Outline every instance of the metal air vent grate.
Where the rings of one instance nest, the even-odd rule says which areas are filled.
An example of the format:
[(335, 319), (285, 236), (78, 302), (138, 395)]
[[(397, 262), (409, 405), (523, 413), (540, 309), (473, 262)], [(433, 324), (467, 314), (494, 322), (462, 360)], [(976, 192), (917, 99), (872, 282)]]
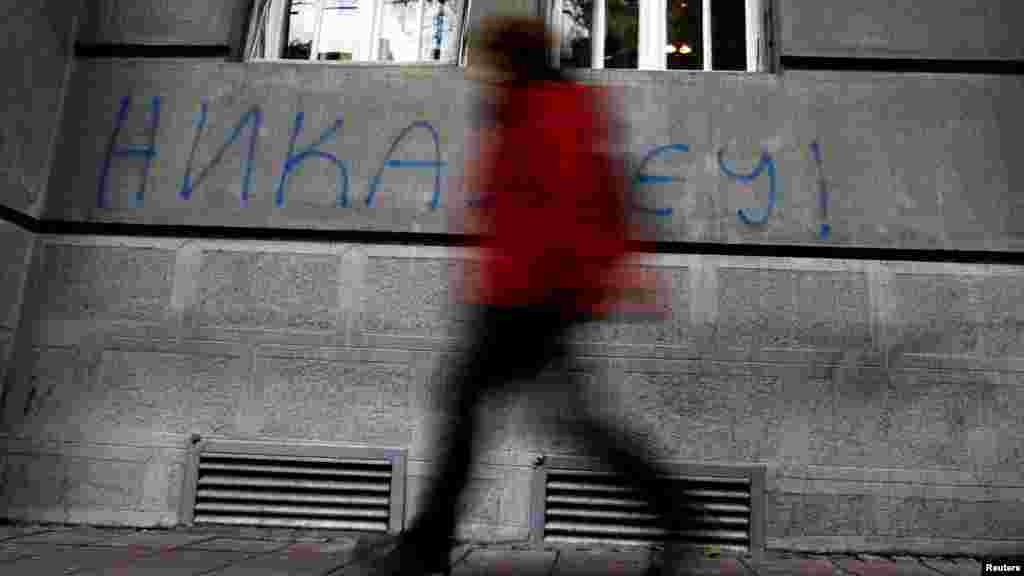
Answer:
[[(665, 539), (665, 534), (657, 525), (642, 496), (632, 491), (625, 479), (578, 460), (563, 459), (545, 464), (537, 469), (532, 520), (533, 535), (544, 543), (633, 545), (649, 546)], [(672, 477), (679, 490), (687, 495), (696, 520), (689, 530), (673, 536), (675, 540), (701, 547), (713, 546), (723, 551), (759, 556), (763, 546), (763, 505), (764, 469), (759, 467), (683, 466), (672, 466)]]
[(322, 446), (276, 445), (222, 441), (197, 443), (191, 455), (185, 495), (186, 523), (329, 529), (399, 533), (404, 515), (405, 480), (405, 455), (402, 451)]

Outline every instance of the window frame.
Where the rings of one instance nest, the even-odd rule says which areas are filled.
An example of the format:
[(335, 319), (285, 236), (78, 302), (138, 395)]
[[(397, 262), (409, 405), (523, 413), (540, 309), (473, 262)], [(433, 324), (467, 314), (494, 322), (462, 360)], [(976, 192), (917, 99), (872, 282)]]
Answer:
[[(745, 73), (769, 73), (777, 68), (774, 39), (776, 32), (776, 20), (774, 16), (775, 0), (745, 0), (745, 8), (747, 63)], [(672, 71), (667, 67), (666, 40), (668, 23), (665, 16), (670, 0), (639, 0), (638, 47), (638, 64), (636, 70)], [(591, 54), (591, 66), (580, 70), (605, 70), (605, 38), (607, 31), (607, 0), (595, 0), (592, 7)], [(702, 71), (724, 71), (714, 69), (714, 56), (712, 47), (711, 18), (714, 0), (702, 0), (702, 48), (704, 56)], [(544, 17), (551, 28), (558, 31), (560, 36), (566, 29), (566, 16), (563, 11), (563, 0), (546, 0)], [(561, 39), (552, 47), (551, 61), (557, 68), (561, 66)]]
[[(468, 15), (472, 5), (472, 0), (447, 0), (450, 4), (458, 6), (462, 10), (455, 37), (448, 41), (455, 46), (453, 58), (443, 60), (422, 59), (425, 46), (423, 31), (427, 16), (426, 0), (416, 0), (416, 19), (419, 23), (420, 32), (417, 42), (417, 54), (420, 59), (400, 62), (380, 60), (380, 40), (383, 27), (384, 4), (390, 0), (360, 0), (369, 6), (369, 25), (359, 43), (359, 50), (369, 54), (355, 54), (351, 61), (318, 60), (318, 48), (322, 37), (324, 12), (327, 0), (310, 0), (316, 7), (315, 23), (309, 62), (337, 65), (408, 65), (461, 66), (465, 63)], [(264, 0), (255, 0), (249, 30), (244, 57), (245, 62), (301, 62), (307, 60), (282, 57), (288, 41), (292, 0), (266, 0), (265, 10), (260, 22), (260, 10)]]

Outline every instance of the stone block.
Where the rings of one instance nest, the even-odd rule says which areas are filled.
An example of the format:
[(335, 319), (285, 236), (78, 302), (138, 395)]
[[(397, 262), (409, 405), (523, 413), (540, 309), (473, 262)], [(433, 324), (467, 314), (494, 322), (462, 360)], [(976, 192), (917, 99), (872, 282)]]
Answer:
[(7, 455), (2, 487), (3, 501), (6, 507), (46, 506), (56, 506), (64, 501), (67, 489), (64, 457), (55, 455), (12, 454)]
[(1018, 277), (993, 277), (980, 280), (980, 293), (979, 312), (983, 323), (980, 329), (983, 348), (985, 356), (991, 359), (1016, 358), (1024, 356), (1024, 282)]
[(621, 394), (623, 405), (617, 416), (630, 425), (632, 440), (670, 458), (709, 460), (720, 460), (728, 458), (732, 447), (732, 416), (727, 398), (720, 389), (722, 382), (712, 373), (698, 375), (683, 373), (627, 373)]
[(775, 442), (777, 459), (783, 462), (797, 462), (805, 464), (824, 464), (831, 458), (829, 445), (835, 420), (835, 400), (833, 384), (825, 374), (817, 373), (813, 368), (804, 366), (763, 365), (761, 377), (770, 381), (764, 384), (773, 390), (777, 389), (781, 392), (776, 398), (775, 410), (780, 424), (777, 430)]
[(455, 330), (454, 317), (457, 307), (452, 306), (449, 288), (459, 266), (456, 260), (442, 259), (369, 257), (366, 268), (366, 283), (360, 327), (365, 333), (378, 335), (415, 336), (434, 338), (442, 338)]
[(32, 239), (30, 233), (10, 223), (2, 222), (0, 226), (0, 260), (0, 306), (0, 327), (11, 329), (17, 329), (17, 320), (22, 300), (22, 289), (30, 269), (26, 260), (26, 253), (31, 245)]
[(196, 432), (202, 434), (214, 434), (235, 430), (238, 410), (246, 385), (246, 360), (230, 356), (187, 354), (138, 350), (107, 349), (102, 353), (101, 368), (102, 376), (83, 402), (78, 423), (86, 429), (120, 427), (129, 429), (142, 428), (168, 433), (185, 434)]
[(798, 345), (812, 348), (865, 350), (874, 346), (870, 324), (869, 295), (866, 275), (858, 273), (815, 271), (816, 272), (798, 272), (796, 284), (797, 308), (797, 319), (795, 339)]
[(45, 244), (42, 250), (41, 293), (34, 296), (41, 305), (37, 313), (41, 320), (127, 321), (146, 323), (162, 323), (168, 320), (175, 257), (173, 252), (154, 248)]
[(335, 331), (342, 327), (339, 311), (341, 305), (337, 288), (340, 264), (339, 259), (333, 255), (208, 251), (203, 256), (200, 275), (198, 305), (195, 312), (197, 324), (210, 326), (312, 331)]
[(908, 372), (896, 372), (882, 405), (888, 427), (882, 441), (889, 449), (891, 461), (894, 465), (922, 468), (951, 467), (962, 468), (971, 464), (965, 441), (968, 431), (982, 426), (983, 398), (992, 396), (995, 376), (982, 373), (961, 374), (934, 372)]
[(142, 499), (143, 483), (146, 477), (147, 467), (146, 462), (140, 462), (75, 458), (67, 458), (65, 468), (68, 486), (67, 503), (71, 505), (105, 508), (132, 508), (138, 506)]
[(415, 371), (409, 366), (392, 363), (328, 361), (303, 358), (259, 357), (256, 361), (257, 401), (261, 406), (263, 422), (259, 434), (334, 440), (354, 440), (404, 444), (411, 440), (411, 424), (409, 416), (409, 388)]
[(31, 349), (24, 359), (24, 377), (17, 380), (7, 394), (7, 404), (4, 408), (10, 422), (19, 422), (21, 430), (27, 433), (40, 432), (44, 430), (70, 430), (75, 428), (88, 404), (89, 392), (95, 373), (87, 357), (76, 348), (52, 347), (38, 347)]
[(887, 340), (909, 354), (918, 354), (979, 357), (981, 353), (981, 343), (978, 314), (983, 302), (975, 280), (968, 277), (958, 277), (949, 275), (895, 273), (890, 280), (887, 296), (888, 322), (886, 326)]
[(832, 371), (834, 411), (829, 438), (828, 455), (831, 462), (839, 466), (873, 466), (890, 458), (886, 441), (892, 422), (892, 415), (885, 410), (884, 400), (890, 391), (890, 375), (887, 371), (874, 368), (837, 366)]

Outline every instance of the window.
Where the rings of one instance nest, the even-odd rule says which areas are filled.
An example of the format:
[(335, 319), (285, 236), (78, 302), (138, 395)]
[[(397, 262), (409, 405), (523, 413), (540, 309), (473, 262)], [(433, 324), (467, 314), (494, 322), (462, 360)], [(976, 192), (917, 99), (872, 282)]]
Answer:
[(560, 32), (557, 60), (563, 68), (603, 68), (665, 70), (674, 69), (764, 71), (770, 68), (767, 35), (769, 31), (767, 12), (769, 0), (549, 0), (548, 12), (552, 27)]
[(462, 54), (462, 33), (469, 0), (261, 0), (253, 14), (248, 51), (249, 59), (277, 59), (327, 61), (399, 62), (458, 62)]

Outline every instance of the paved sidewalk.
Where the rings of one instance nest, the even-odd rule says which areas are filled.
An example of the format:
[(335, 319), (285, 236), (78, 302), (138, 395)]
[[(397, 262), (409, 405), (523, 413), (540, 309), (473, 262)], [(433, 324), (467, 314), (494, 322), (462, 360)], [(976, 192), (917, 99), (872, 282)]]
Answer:
[[(150, 575), (285, 576), (359, 576), (367, 573), (367, 561), (355, 559), (354, 548), (360, 541), (376, 552), (385, 553), (393, 543), (390, 537), (332, 531), (245, 528), (238, 527), (153, 529), (106, 528), (54, 525), (0, 525), (0, 574), (39, 576), (97, 575), (120, 576)], [(527, 544), (486, 545), (462, 545), (453, 552), (454, 576), (583, 576), (601, 574), (620, 576), (641, 575), (647, 564), (647, 551), (631, 549), (538, 548)], [(701, 558), (698, 574), (782, 576), (874, 575), (951, 576), (983, 574), (981, 559), (857, 556), (823, 556), (768, 552), (759, 564), (742, 557)]]

